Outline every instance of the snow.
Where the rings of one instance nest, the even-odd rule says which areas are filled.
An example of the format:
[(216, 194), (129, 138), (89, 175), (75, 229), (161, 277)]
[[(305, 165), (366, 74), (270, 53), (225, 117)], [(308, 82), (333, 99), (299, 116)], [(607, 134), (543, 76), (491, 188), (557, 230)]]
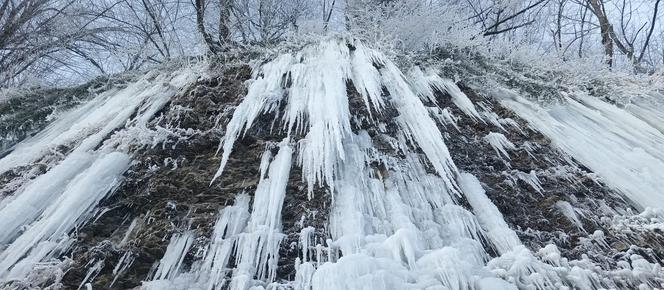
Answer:
[(492, 93), (504, 105), (526, 120), (535, 128), (551, 139), (553, 144), (599, 175), (602, 181), (611, 187), (617, 189), (640, 208), (651, 207), (664, 208), (664, 194), (661, 190), (664, 186), (664, 133), (643, 119), (649, 116), (637, 116), (631, 111), (638, 112), (634, 104), (627, 111), (581, 92), (574, 92), (565, 96), (563, 101), (548, 105), (534, 102), (520, 96), (514, 91), (497, 87)]

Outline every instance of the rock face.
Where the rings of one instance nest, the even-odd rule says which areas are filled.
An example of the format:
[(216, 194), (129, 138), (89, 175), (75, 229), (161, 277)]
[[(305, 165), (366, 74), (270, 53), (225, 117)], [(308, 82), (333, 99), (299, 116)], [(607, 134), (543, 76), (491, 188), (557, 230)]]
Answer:
[[(81, 128), (63, 129), (56, 120), (40, 133), (25, 140), (0, 161), (0, 227), (5, 227), (6, 237), (0, 237), (0, 280), (7, 288), (204, 289), (435, 289), (626, 289), (662, 287), (663, 223), (664, 213), (657, 204), (639, 214), (642, 206), (627, 193), (608, 186), (602, 178), (548, 138), (500, 98), (474, 82), (448, 80), (435, 64), (399, 68), (382, 54), (353, 39), (336, 38), (309, 45), (294, 53), (284, 53), (252, 68), (241, 61), (212, 69), (193, 68), (156, 72), (100, 95), (58, 118), (82, 122)], [(133, 161), (118, 174), (104, 171), (92, 176), (94, 165), (108, 159), (108, 167), (120, 167), (119, 154)], [(108, 186), (81, 187), (86, 176), (108, 181)]]

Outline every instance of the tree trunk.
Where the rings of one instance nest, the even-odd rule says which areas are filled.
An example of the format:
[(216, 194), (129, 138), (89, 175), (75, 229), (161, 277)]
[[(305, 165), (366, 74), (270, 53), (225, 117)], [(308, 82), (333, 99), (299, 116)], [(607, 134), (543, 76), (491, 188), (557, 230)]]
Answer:
[(223, 47), (224, 46), (230, 43), (231, 39), (230, 23), (230, 19), (232, 0), (219, 0), (220, 11), (219, 30), (219, 41)]
[(204, 18), (205, 14), (205, 0), (195, 0), (196, 17), (197, 27), (198, 30), (201, 34), (210, 52), (215, 53), (218, 51), (218, 44), (213, 40), (211, 35), (206, 31)]
[(606, 63), (611, 67), (613, 64), (613, 41), (611, 37), (611, 31), (612, 29), (608, 18), (604, 12), (603, 2), (600, 0), (588, 0), (593, 12), (598, 19), (600, 25), (601, 41), (604, 48), (604, 53), (606, 57)]

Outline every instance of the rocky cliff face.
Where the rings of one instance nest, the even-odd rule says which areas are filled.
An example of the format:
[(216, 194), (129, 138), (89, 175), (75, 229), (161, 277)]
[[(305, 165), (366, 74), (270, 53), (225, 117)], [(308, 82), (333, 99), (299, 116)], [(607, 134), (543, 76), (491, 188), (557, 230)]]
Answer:
[[(662, 132), (623, 108), (582, 95), (554, 104), (534, 101), (529, 82), (477, 81), (481, 72), (456, 67), (459, 81), (448, 80), (450, 66), (433, 60), (397, 65), (382, 54), (353, 39), (333, 38), (250, 65), (238, 60), (231, 64), (151, 72), (119, 87), (109, 89), (63, 113), (40, 132), (16, 145), (0, 162), (0, 278), (5, 288), (71, 288), (258, 289), (645, 289), (662, 287), (663, 217), (661, 197), (645, 197), (627, 183), (634, 171), (597, 167), (600, 161), (591, 151), (609, 158), (622, 150), (635, 149), (634, 161), (624, 160), (624, 168), (640, 168), (649, 192), (657, 195), (660, 173), (646, 170), (659, 168)], [(598, 118), (619, 114), (633, 130), (593, 127)], [(574, 132), (593, 138), (584, 129), (602, 138), (585, 150), (563, 140)], [(649, 140), (639, 140), (638, 132), (647, 132)], [(617, 170), (622, 179), (607, 180)]]

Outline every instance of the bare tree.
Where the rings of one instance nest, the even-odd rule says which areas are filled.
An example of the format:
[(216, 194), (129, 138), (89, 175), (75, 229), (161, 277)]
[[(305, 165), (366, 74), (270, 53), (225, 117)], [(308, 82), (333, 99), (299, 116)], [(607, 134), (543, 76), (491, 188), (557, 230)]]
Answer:
[[(488, 36), (500, 34), (533, 24), (537, 20), (530, 18), (519, 22), (513, 23), (514, 21), (528, 12), (547, 4), (549, 0), (538, 0), (527, 4), (525, 7), (512, 12), (503, 7), (497, 6), (495, 13), (495, 20), (484, 29), (484, 36)], [(505, 24), (509, 24), (505, 28)]]
[(633, 10), (628, 8), (627, 0), (623, 0), (620, 9), (620, 26), (622, 38), (618, 36), (610, 22), (606, 12), (604, 1), (600, 0), (587, 0), (592, 12), (597, 18), (600, 24), (600, 28), (602, 41), (609, 66), (613, 65), (613, 44), (630, 60), (636, 69), (639, 69), (640, 62), (642, 61), (653, 33), (658, 14), (658, 10), (661, 0), (656, 0), (654, 5), (653, 14), (650, 23), (650, 28), (637, 55), (636, 41), (643, 30), (648, 23), (643, 23), (633, 34), (628, 36), (626, 30), (631, 21)]
[(92, 57), (91, 49), (111, 49), (115, 44), (105, 36), (114, 32), (120, 32), (122, 28), (98, 25), (94, 22), (109, 11), (89, 11), (78, 1), (20, 0), (4, 0), (0, 6), (0, 85), (7, 85), (25, 72), (38, 69), (49, 70), (56, 66), (68, 66), (73, 68), (77, 64), (60, 55), (69, 53), (87, 61), (101, 72), (105, 73), (103, 65)]

